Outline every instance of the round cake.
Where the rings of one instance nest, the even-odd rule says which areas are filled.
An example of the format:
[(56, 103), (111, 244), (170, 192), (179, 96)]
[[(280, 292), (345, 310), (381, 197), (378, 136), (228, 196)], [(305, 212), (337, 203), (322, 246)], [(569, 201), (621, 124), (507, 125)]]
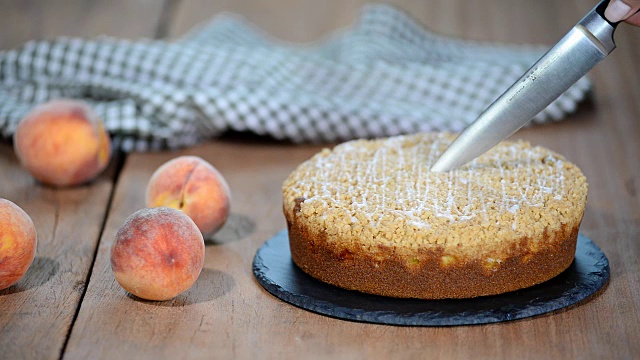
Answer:
[(552, 151), (523, 142), (503, 142), (470, 163), (451, 172), (430, 172), (430, 167), (456, 136), (451, 134), (432, 133), (373, 140), (355, 140), (320, 152), (294, 170), (283, 184), (283, 202), (293, 261), (306, 273), (319, 280), (342, 288), (391, 297), (428, 299), (465, 298), (498, 294), (532, 286), (550, 279), (567, 269), (573, 260), (578, 232), (586, 204), (587, 182), (580, 169)]

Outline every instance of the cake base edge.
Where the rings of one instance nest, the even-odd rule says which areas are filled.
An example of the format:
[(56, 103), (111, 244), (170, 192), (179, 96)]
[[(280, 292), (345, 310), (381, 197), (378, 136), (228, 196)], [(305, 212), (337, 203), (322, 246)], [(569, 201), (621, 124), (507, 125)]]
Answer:
[(572, 226), (565, 225), (552, 233), (546, 231), (538, 243), (543, 244), (536, 252), (530, 251), (527, 243), (534, 240), (524, 238), (513, 241), (509, 247), (509, 256), (501, 261), (496, 267), (489, 269), (481, 259), (474, 259), (446, 266), (442, 265), (440, 260), (443, 254), (443, 249), (435, 246), (431, 249), (423, 249), (416, 255), (421, 261), (416, 264), (410, 264), (406, 257), (394, 253), (392, 248), (383, 260), (367, 252), (341, 247), (328, 241), (325, 234), (315, 234), (307, 230), (304, 224), (294, 219), (286, 218), (292, 259), (299, 268), (309, 275), (319, 280), (344, 289), (355, 290), (365, 293), (398, 298), (439, 299), (471, 298), (481, 296), (495, 295), (533, 286), (553, 278), (568, 268), (574, 259), (579, 227), (579, 223)]

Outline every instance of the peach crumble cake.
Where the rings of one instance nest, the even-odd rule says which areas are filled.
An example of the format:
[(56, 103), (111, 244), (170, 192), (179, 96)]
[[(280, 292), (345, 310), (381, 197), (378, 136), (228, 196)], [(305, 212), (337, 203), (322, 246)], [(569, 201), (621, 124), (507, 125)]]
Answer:
[(503, 293), (535, 285), (555, 277), (573, 262), (579, 226), (583, 216), (587, 194), (587, 182), (580, 169), (552, 151), (523, 142), (503, 142), (470, 163), (456, 170), (441, 173), (428, 171), (432, 164), (455, 138), (452, 134), (430, 133), (373, 140), (355, 140), (321, 151), (292, 172), (283, 185), (283, 199), (293, 261), (306, 273), (319, 280), (343, 288), (390, 297), (430, 299), (466, 298)]

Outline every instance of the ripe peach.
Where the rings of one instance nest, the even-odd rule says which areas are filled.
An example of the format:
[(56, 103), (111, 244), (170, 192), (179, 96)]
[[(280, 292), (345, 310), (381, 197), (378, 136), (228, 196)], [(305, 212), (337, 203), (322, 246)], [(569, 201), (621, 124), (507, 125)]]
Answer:
[(37, 237), (35, 227), (29, 215), (11, 201), (0, 198), (0, 289), (4, 289), (16, 283), (24, 275), (34, 259), (37, 245)]
[(117, 281), (127, 291), (141, 298), (149, 300), (169, 300), (191, 287), (198, 277), (203, 267), (205, 246), (203, 238), (198, 228), (190, 218), (180, 211), (165, 207), (141, 209), (132, 214), (118, 230), (111, 252), (111, 267)]
[(230, 202), (230, 190), (223, 176), (209, 163), (197, 156), (182, 156), (173, 159), (163, 164), (153, 174), (147, 186), (146, 195), (146, 202), (148, 207), (165, 206), (181, 210), (191, 218), (205, 236), (211, 235), (223, 226), (229, 214)]
[(110, 157), (110, 140), (101, 121), (87, 104), (79, 100), (63, 99), (48, 102), (37, 106), (20, 121), (14, 134), (14, 145), (15, 151), (21, 163), (31, 174), (35, 178), (43, 183), (56, 186), (69, 186), (82, 184), (95, 178), (108, 164)]

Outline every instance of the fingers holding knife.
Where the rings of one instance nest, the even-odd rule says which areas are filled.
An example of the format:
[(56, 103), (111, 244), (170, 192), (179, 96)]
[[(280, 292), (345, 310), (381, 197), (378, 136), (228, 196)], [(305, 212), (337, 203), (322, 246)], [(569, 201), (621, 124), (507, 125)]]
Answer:
[(605, 11), (605, 16), (609, 21), (614, 22), (624, 21), (628, 23), (636, 26), (640, 26), (640, 14), (638, 11), (640, 8), (640, 0), (612, 0), (607, 7)]

